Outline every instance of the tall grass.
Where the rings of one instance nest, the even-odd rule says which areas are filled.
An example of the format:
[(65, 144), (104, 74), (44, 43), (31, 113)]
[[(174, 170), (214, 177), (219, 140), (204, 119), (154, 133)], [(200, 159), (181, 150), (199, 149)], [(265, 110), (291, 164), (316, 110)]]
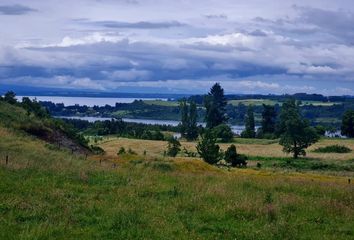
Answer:
[[(115, 149), (115, 156), (99, 156), (86, 160), (67, 151), (48, 147), (44, 142), (4, 129), (0, 127), (0, 156), (11, 155), (9, 166), (2, 161), (0, 167), (0, 239), (239, 239), (352, 239), (354, 235), (354, 209), (353, 202), (354, 196), (353, 185), (348, 185), (347, 178), (294, 173), (276, 173), (269, 171), (248, 169), (224, 171), (195, 159), (165, 159), (152, 156), (138, 156), (126, 158), (116, 155), (117, 145)], [(147, 146), (139, 146), (143, 150)], [(99, 158), (104, 161), (99, 164)]]

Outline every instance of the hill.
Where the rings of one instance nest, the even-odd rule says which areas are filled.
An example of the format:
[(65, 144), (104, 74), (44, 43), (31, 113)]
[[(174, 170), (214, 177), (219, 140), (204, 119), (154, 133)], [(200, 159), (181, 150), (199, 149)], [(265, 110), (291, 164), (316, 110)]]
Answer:
[(26, 133), (39, 138), (49, 143), (57, 145), (59, 148), (63, 147), (79, 153), (90, 153), (87, 143), (83, 137), (76, 133), (76, 130), (71, 127), (71, 126), (60, 120), (51, 118), (50, 116), (45, 116), (38, 117), (34, 112), (29, 109), (25, 109), (24, 107), (19, 104), (9, 104), (3, 101), (0, 101), (0, 126), (1, 126), (19, 131), (26, 132)]

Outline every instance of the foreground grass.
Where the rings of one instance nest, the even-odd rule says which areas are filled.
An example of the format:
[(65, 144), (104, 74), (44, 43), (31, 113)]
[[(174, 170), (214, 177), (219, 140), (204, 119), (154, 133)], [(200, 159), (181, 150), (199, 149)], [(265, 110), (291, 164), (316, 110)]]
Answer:
[(354, 235), (354, 208), (353, 204), (354, 197), (353, 184), (348, 184), (346, 178), (331, 176), (251, 170), (247, 169), (226, 171), (205, 164), (199, 160), (177, 159), (161, 159), (150, 156), (123, 156), (119, 158), (108, 155), (85, 160), (83, 157), (71, 155), (68, 151), (55, 150), (41, 142), (0, 128), (2, 136), (0, 140), (0, 155), (10, 154), (11, 159), (7, 167), (2, 160), (0, 168), (0, 239), (352, 239)]

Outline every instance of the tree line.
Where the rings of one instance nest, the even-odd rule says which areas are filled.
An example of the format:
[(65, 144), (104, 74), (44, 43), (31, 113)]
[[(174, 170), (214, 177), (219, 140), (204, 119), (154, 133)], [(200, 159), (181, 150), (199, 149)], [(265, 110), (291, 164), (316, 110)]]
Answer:
[[(305, 149), (317, 142), (324, 133), (324, 129), (320, 127), (312, 127), (308, 119), (303, 116), (300, 109), (300, 102), (293, 99), (288, 99), (282, 104), (279, 115), (275, 106), (263, 104), (262, 118), (260, 128), (256, 129), (253, 106), (249, 106), (245, 115), (245, 130), (242, 132), (241, 137), (248, 138), (264, 138), (279, 139), (279, 144), (283, 146), (283, 151), (292, 154), (294, 158), (307, 155)], [(206, 112), (205, 117), (205, 121), (206, 127), (198, 131), (196, 120), (196, 104), (193, 99), (183, 100), (180, 105), (181, 113), (181, 135), (189, 141), (197, 140), (199, 131), (200, 139), (197, 145), (197, 150), (200, 156), (207, 162), (211, 164), (216, 163), (223, 158), (230, 158), (228, 156), (237, 156), (236, 147), (233, 145), (223, 154), (216, 142), (221, 141), (227, 142), (232, 141), (233, 137), (231, 128), (227, 125), (228, 119), (226, 108), (227, 102), (224, 92), (219, 83), (213, 85), (208, 94), (203, 97), (203, 104)], [(354, 137), (354, 110), (347, 110), (343, 117), (341, 129), (342, 134), (348, 137)], [(239, 158), (245, 160), (243, 156)]]

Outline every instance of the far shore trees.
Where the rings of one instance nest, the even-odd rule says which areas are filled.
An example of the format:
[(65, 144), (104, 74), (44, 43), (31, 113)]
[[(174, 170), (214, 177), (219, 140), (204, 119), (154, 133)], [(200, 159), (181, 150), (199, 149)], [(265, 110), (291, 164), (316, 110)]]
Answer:
[(225, 97), (223, 88), (221, 87), (219, 83), (215, 83), (210, 90), (210, 92), (205, 97), (204, 101), (204, 105), (206, 109), (206, 114), (205, 119), (207, 128), (211, 129), (221, 124), (222, 124), (226, 123), (228, 119), (226, 113), (226, 108), (227, 102)]
[(283, 151), (287, 153), (292, 153), (294, 158), (297, 159), (300, 155), (305, 156), (306, 154), (305, 149), (318, 141), (319, 137), (315, 129), (309, 125), (309, 122), (301, 116), (298, 104), (296, 104), (295, 100), (289, 100), (284, 103), (280, 116), (281, 116), (280, 127), (281, 132), (279, 144), (283, 146)]
[(342, 135), (346, 136), (350, 138), (354, 138), (354, 110), (349, 110), (345, 112), (343, 116), (341, 130)]
[(197, 116), (197, 108), (196, 104), (193, 100), (188, 104), (186, 100), (184, 99), (180, 102), (181, 120), (181, 127), (180, 125), (181, 133), (182, 137), (185, 137), (188, 141), (192, 141), (197, 139), (198, 137)]

